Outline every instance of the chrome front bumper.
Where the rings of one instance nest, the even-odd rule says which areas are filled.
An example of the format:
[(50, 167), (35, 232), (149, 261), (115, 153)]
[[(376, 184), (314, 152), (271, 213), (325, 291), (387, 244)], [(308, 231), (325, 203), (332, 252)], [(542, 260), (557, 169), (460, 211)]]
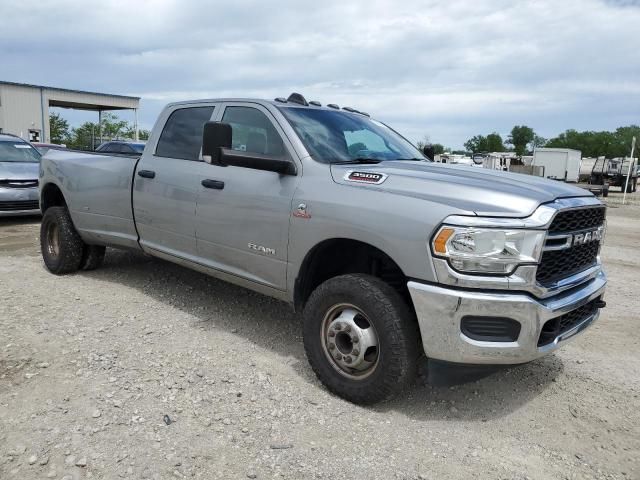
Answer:
[[(516, 364), (528, 362), (549, 353), (590, 326), (599, 316), (599, 310), (557, 337), (551, 343), (537, 347), (543, 326), (547, 321), (570, 312), (604, 295), (607, 278), (602, 270), (595, 277), (578, 288), (546, 299), (537, 299), (522, 293), (497, 292), (487, 293), (480, 291), (454, 289), (411, 281), (408, 285), (419, 323), (425, 353), (428, 358), (451, 362), (469, 364)], [(461, 319), (466, 316), (479, 316), (512, 318), (522, 325), (517, 341), (509, 342), (478, 341), (463, 335), (461, 328)]]

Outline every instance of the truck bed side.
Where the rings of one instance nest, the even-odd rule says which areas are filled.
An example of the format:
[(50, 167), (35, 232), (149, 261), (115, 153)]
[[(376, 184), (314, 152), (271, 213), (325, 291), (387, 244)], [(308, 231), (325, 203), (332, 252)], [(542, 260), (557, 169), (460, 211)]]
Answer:
[(60, 190), (69, 209), (74, 225), (86, 243), (138, 248), (138, 237), (135, 226), (131, 201), (133, 176), (140, 156), (108, 155), (84, 152), (55, 151), (51, 150), (42, 159), (40, 176), (41, 196), (48, 184), (55, 184)]

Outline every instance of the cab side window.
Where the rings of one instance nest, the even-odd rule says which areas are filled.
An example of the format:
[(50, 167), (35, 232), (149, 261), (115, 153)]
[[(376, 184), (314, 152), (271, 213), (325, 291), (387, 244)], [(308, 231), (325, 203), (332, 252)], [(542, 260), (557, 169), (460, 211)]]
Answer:
[(165, 125), (161, 134), (157, 145), (155, 154), (156, 156), (189, 160), (199, 160), (200, 149), (201, 151), (203, 128), (205, 123), (210, 120), (214, 109), (213, 105), (202, 107), (191, 107), (178, 109), (171, 113)]
[(285, 148), (282, 139), (272, 123), (263, 112), (255, 108), (249, 107), (227, 107), (221, 122), (230, 124), (232, 128), (232, 149), (254, 153), (263, 154), (284, 158), (287, 156)]

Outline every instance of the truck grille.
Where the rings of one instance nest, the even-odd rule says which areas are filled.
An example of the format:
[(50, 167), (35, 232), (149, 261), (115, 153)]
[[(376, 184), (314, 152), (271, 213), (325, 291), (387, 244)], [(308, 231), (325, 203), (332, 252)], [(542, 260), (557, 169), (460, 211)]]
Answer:
[(558, 336), (565, 333), (589, 318), (597, 312), (597, 304), (601, 298), (596, 298), (590, 302), (568, 313), (550, 320), (544, 324), (538, 342), (538, 348), (553, 342)]
[(39, 209), (39, 204), (38, 200), (30, 200), (28, 201), (0, 201), (0, 211), (10, 211), (31, 210), (35, 210)]
[(606, 207), (602, 206), (586, 208), (562, 211), (556, 214), (549, 229), (550, 234), (564, 233), (594, 228), (598, 227), (604, 223), (605, 217)]
[(541, 263), (538, 268), (536, 278), (539, 283), (544, 286), (549, 286), (557, 281), (583, 271), (596, 264), (599, 247), (599, 242), (593, 242), (588, 244), (575, 246), (565, 250), (549, 251), (543, 253)]
[[(596, 264), (600, 246), (600, 240), (584, 244), (574, 245), (565, 249), (544, 251), (537, 270), (536, 279), (539, 284), (545, 287), (549, 287), (558, 281), (585, 270)], [(584, 208), (562, 211), (556, 215), (549, 229), (549, 234), (554, 235), (578, 232), (599, 227), (604, 223), (606, 209), (603, 205), (598, 207)]]

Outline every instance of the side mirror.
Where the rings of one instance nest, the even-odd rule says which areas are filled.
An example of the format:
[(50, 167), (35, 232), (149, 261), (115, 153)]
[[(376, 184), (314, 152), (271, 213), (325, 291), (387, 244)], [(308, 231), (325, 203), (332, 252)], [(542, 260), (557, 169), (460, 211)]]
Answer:
[(221, 148), (231, 149), (232, 144), (232, 128), (229, 124), (218, 122), (210, 122), (212, 121), (204, 123), (203, 134), (202, 151), (203, 159), (208, 163), (217, 164), (221, 164)]
[(234, 150), (232, 148), (232, 128), (229, 124), (218, 122), (205, 122), (203, 130), (202, 154), (204, 160), (209, 163), (221, 166), (234, 166), (253, 169), (276, 172), (281, 174), (296, 175), (296, 169), (294, 163), (286, 159), (265, 154)]
[(423, 148), (423, 154), (428, 158), (431, 160), (435, 160), (435, 158), (434, 147), (431, 145), (425, 145)]
[(259, 170), (274, 172), (287, 175), (296, 175), (296, 169), (294, 164), (289, 160), (266, 154), (262, 154), (235, 150), (227, 148), (220, 148), (220, 165), (226, 166), (228, 165)]

